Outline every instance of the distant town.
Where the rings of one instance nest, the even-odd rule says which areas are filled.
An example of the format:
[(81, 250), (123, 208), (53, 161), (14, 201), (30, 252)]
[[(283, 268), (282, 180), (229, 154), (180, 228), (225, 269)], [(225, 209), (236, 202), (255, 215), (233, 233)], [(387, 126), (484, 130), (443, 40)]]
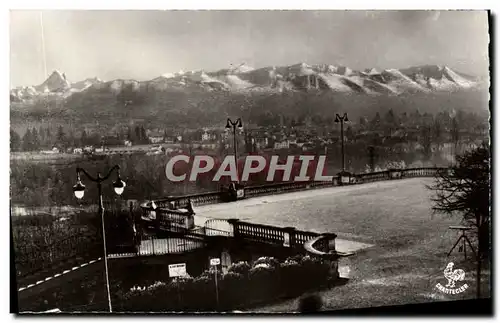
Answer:
[[(378, 113), (370, 120), (364, 117), (346, 122), (344, 132), (344, 143), (349, 154), (354, 158), (361, 158), (367, 163), (367, 147), (376, 147), (378, 156), (400, 156), (403, 161), (405, 154), (417, 154), (416, 159), (441, 164), (460, 151), (476, 147), (488, 136), (488, 123), (475, 114), (459, 111), (454, 116), (444, 112), (433, 115), (427, 113), (421, 114), (417, 111), (411, 114), (403, 113), (398, 115), (391, 110), (382, 116)], [(221, 156), (233, 153), (233, 131), (224, 127), (223, 121), (220, 127), (209, 127), (198, 129), (149, 129), (144, 126), (127, 127), (115, 132), (102, 135), (96, 132), (84, 130), (77, 134), (66, 130), (61, 125), (56, 132), (44, 127), (28, 129), (22, 136), (11, 130), (11, 158), (26, 158), (37, 155), (101, 155), (124, 154), (168, 155), (185, 154), (189, 155), (206, 154)], [(236, 129), (237, 155), (277, 153), (287, 155), (308, 153), (318, 155), (330, 155), (339, 152), (341, 136), (339, 126), (332, 120), (314, 120), (306, 117), (302, 121), (280, 117), (278, 124), (265, 125), (242, 122), (244, 127)]]

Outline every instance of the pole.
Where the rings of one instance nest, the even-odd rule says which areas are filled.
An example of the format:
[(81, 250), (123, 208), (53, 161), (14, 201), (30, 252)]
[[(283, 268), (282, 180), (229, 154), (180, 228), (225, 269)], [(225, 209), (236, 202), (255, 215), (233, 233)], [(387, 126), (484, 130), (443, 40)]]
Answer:
[(182, 304), (181, 299), (180, 287), (180, 283), (178, 280), (177, 282), (177, 286), (178, 298), (179, 310), (181, 307), (181, 302)]
[(105, 277), (107, 290), (108, 304), (109, 308), (109, 312), (112, 313), (112, 306), (110, 294), (109, 277), (107, 257), (106, 241), (105, 232), (104, 211), (102, 195), (101, 178), (100, 174), (98, 174), (97, 179), (98, 179), (97, 183), (98, 187), (99, 201), (99, 212), (101, 217), (102, 227), (103, 238), (104, 252), (105, 273)]
[(218, 310), (219, 307), (219, 302), (218, 289), (217, 272), (217, 264), (215, 267), (215, 281), (216, 297), (216, 304)]
[(342, 163), (342, 172), (346, 171), (345, 170), (345, 164), (344, 147), (344, 139), (343, 128), (344, 120), (343, 117), (340, 121), (341, 125), (341, 145)]
[(482, 227), (481, 226), (481, 220), (480, 215), (476, 214), (476, 222), (478, 235), (477, 233), (478, 241), (478, 246), (476, 255), (477, 265), (476, 271), (477, 295), (477, 299), (479, 299), (481, 295), (480, 289), (481, 281), (481, 276), (480, 278), (481, 272), (481, 242), (482, 238), (481, 231)]
[(237, 152), (237, 148), (236, 131), (236, 124), (232, 124), (233, 130), (233, 136), (234, 154), (235, 162), (236, 166), (237, 178), (238, 184), (239, 182), (239, 174), (238, 165)]

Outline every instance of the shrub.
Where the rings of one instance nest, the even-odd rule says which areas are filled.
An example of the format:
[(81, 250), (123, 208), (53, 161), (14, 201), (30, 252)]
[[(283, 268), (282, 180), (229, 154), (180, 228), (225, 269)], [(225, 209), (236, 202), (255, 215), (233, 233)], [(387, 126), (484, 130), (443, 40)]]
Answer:
[[(210, 275), (208, 271), (203, 274), (193, 279), (192, 283), (189, 289), (190, 290), (186, 290), (186, 295), (184, 300), (186, 305), (192, 310), (199, 311), (209, 311), (214, 309), (216, 304), (215, 299), (215, 287), (214, 274)], [(220, 277), (218, 274), (218, 280)]]
[(304, 256), (304, 255), (299, 254), (297, 255), (296, 255), (286, 258), (285, 263), (291, 263), (289, 262), (296, 263), (300, 263), (300, 262)]
[[(271, 300), (284, 295), (293, 296), (313, 287), (325, 284), (329, 278), (329, 264), (321, 259), (308, 256), (294, 256), (281, 263), (271, 257), (263, 257), (258, 259), (251, 268), (247, 262), (239, 262), (231, 266), (226, 274), (217, 271), (219, 308), (216, 302), (215, 272), (214, 268), (204, 271), (199, 277), (175, 278), (170, 283), (156, 282), (150, 286), (134, 287), (122, 296), (124, 305), (123, 309), (127, 311), (198, 311), (229, 310), (246, 304)], [(318, 308), (308, 303), (307, 298), (301, 308), (306, 310)]]
[(330, 268), (328, 263), (324, 262), (322, 259), (314, 257), (306, 256), (302, 258), (300, 263), (303, 275), (308, 278), (303, 281), (308, 282), (308, 287), (320, 284), (326, 283), (329, 277), (329, 272)]
[[(273, 298), (279, 291), (279, 271), (274, 267), (264, 267), (259, 266), (252, 268), (249, 272), (249, 290), (252, 290), (251, 294), (255, 300), (261, 300)], [(262, 263), (266, 265), (266, 263)]]
[(292, 294), (296, 294), (301, 288), (303, 284), (303, 273), (302, 268), (298, 262), (294, 261), (288, 261), (288, 260), (281, 264), (280, 269), (280, 281), (281, 289), (287, 292)]
[(245, 261), (240, 261), (240, 262), (233, 264), (229, 267), (228, 272), (238, 273), (244, 276), (244, 277), (248, 277), (249, 272), (251, 268), (251, 266)]
[(253, 263), (253, 268), (259, 267), (257, 266), (264, 265), (265, 267), (269, 267), (274, 269), (278, 268), (280, 264), (278, 260), (277, 260), (273, 257), (261, 257)]
[(233, 272), (229, 272), (225, 274), (224, 274), (221, 281), (222, 285), (229, 286), (235, 286), (244, 282), (246, 282), (246, 278), (244, 275), (237, 273)]
[(219, 284), (219, 296), (221, 308), (228, 309), (237, 304), (244, 302), (246, 297), (245, 292), (248, 287), (248, 277), (241, 274), (233, 272), (227, 272), (223, 277)]

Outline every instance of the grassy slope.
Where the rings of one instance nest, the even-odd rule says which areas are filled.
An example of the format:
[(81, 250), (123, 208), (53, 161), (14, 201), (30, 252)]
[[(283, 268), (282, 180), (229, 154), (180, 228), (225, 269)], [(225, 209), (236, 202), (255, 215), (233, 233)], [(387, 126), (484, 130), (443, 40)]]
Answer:
[[(198, 207), (197, 214), (205, 216), (226, 218), (234, 216), (251, 221), (280, 225), (294, 225), (300, 229), (307, 229), (321, 232), (330, 231), (338, 233), (339, 237), (373, 244), (374, 247), (359, 252), (353, 257), (342, 260), (341, 266), (349, 266), (351, 280), (345, 285), (321, 293), (325, 302), (324, 309), (330, 310), (348, 308), (381, 306), (434, 301), (463, 299), (475, 297), (475, 270), (469, 254), (469, 262), (463, 262), (463, 255), (458, 253), (458, 247), (448, 259), (447, 254), (457, 238), (457, 232), (449, 230), (447, 226), (458, 224), (458, 219), (432, 213), (429, 199), (430, 193), (424, 186), (431, 180), (412, 179), (408, 180), (374, 183), (351, 187), (329, 189), (258, 198), (240, 202), (240, 208), (230, 205)], [(471, 287), (462, 294), (454, 295), (444, 295), (434, 287), (437, 283), (446, 284), (443, 274), (444, 267), (452, 260), (456, 268), (464, 269), (466, 273), (466, 283)], [(297, 299), (252, 310), (257, 311), (284, 312), (295, 311), (297, 307)], [(485, 270), (483, 282), (483, 297), (488, 295), (488, 275)]]

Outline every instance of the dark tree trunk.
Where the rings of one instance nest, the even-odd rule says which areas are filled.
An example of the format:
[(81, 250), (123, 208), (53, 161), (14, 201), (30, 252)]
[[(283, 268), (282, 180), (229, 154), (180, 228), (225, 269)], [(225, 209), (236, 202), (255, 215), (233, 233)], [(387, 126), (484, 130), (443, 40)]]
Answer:
[(480, 278), (481, 272), (481, 258), (479, 255), (477, 258), (477, 273), (476, 271), (477, 279), (476, 277), (477, 283), (477, 298), (479, 299), (481, 294), (480, 290), (481, 280), (481, 276)]
[(483, 258), (488, 258), (489, 251), (490, 247), (490, 242), (489, 223), (487, 222), (481, 225), (478, 230), (479, 234), (478, 235), (478, 243), (479, 255)]

